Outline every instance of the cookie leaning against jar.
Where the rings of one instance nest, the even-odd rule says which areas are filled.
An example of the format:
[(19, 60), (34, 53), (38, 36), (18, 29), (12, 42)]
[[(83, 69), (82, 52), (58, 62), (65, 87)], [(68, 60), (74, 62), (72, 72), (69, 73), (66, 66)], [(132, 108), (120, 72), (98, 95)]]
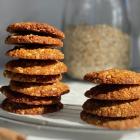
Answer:
[(83, 105), (83, 110), (80, 115), (82, 120), (90, 124), (102, 127), (106, 127), (112, 129), (127, 129), (136, 128), (140, 127), (140, 74), (132, 71), (120, 69), (108, 69), (110, 70), (106, 70), (97, 72), (92, 72), (88, 73), (84, 76), (84, 80), (91, 82), (98, 85), (85, 92), (85, 96), (89, 98)]
[(63, 104), (61, 102), (61, 95), (65, 94), (69, 92), (69, 87), (65, 84), (61, 82), (63, 73), (67, 72), (67, 66), (62, 62), (61, 62), (64, 58), (64, 54), (58, 48), (63, 47), (63, 43), (62, 39), (65, 37), (64, 33), (55, 27), (47, 23), (31, 22), (21, 22), (19, 23), (15, 23), (8, 26), (7, 31), (13, 34), (6, 38), (5, 43), (10, 44), (14, 44), (17, 46), (12, 49), (6, 52), (6, 56), (7, 55), (13, 58), (19, 58), (15, 60), (10, 60), (5, 66), (4, 76), (11, 79), (9, 86), (3, 86), (1, 89), (2, 94), (6, 96), (6, 98), (1, 105), (4, 110), (14, 113), (25, 115), (25, 114), (36, 115), (55, 112), (60, 110), (63, 108)]

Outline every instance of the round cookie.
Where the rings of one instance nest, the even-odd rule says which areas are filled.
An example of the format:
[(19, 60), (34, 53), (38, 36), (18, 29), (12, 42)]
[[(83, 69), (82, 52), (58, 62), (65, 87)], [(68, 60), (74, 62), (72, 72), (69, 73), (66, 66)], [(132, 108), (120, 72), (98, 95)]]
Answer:
[(11, 57), (25, 59), (30, 59), (45, 60), (60, 60), (64, 59), (64, 55), (60, 50), (47, 48), (36, 48), (30, 47), (32, 48), (22, 47), (15, 47), (14, 49), (7, 51), (7, 53), (6, 54)]
[(31, 105), (46, 105), (55, 104), (59, 103), (61, 98), (60, 96), (52, 97), (37, 97), (25, 95), (21, 93), (11, 91), (9, 87), (7, 86), (3, 86), (1, 89), (1, 91), (8, 99), (9, 100), (16, 103)]
[(18, 22), (20, 23), (15, 23), (11, 24), (7, 27), (7, 31), (11, 33), (26, 33), (31, 32), (36, 34), (40, 34), (47, 35), (55, 37), (62, 39), (65, 37), (64, 33), (55, 27), (47, 23), (31, 22)]
[(140, 85), (121, 85), (115, 84), (117, 85), (113, 84), (104, 84), (102, 85), (98, 85), (92, 88), (85, 93), (85, 95), (86, 97), (100, 100), (124, 100), (139, 99), (140, 97)]
[(140, 127), (140, 117), (124, 118), (112, 118), (104, 117), (100, 117), (93, 115), (90, 114), (85, 112), (86, 111), (82, 111), (80, 115), (82, 120), (88, 123), (89, 124), (96, 125), (100, 127), (104, 127), (112, 129), (124, 130), (129, 129), (136, 128)]
[(62, 76), (61, 74), (55, 75), (27, 75), (23, 74), (15, 73), (5, 70), (3, 74), (4, 74), (4, 76), (12, 80), (22, 82), (28, 82), (43, 83), (49, 83), (47, 84), (53, 83), (60, 82), (58, 81), (62, 80)]
[(33, 105), (19, 104), (9, 101), (11, 100), (5, 99), (2, 103), (1, 105), (4, 110), (14, 113), (18, 114), (27, 115), (25, 114), (34, 115), (38, 115), (47, 113), (51, 113), (56, 112), (63, 108), (63, 105), (61, 103), (50, 105), (39, 105), (37, 106)]
[[(3, 140), (27, 140), (27, 137), (25, 136), (26, 135), (20, 132), (18, 132), (9, 128), (6, 128), (1, 126), (0, 129), (0, 139)], [(6, 123), (4, 122), (3, 122), (4, 124)], [(13, 124), (12, 127), (14, 126)]]
[(136, 128), (140, 127), (140, 117), (124, 118), (112, 118), (104, 117), (100, 117), (87, 113), (84, 111), (82, 111), (80, 115), (81, 119), (89, 124), (96, 125), (100, 127), (104, 127), (112, 129), (123, 130), (134, 128)]
[(61, 82), (59, 82), (51, 84), (47, 84), (31, 83), (24, 83), (13, 81), (11, 81), (10, 84), (10, 89), (13, 91), (21, 93), (32, 96), (42, 97), (53, 96), (60, 96), (64, 94), (69, 92), (69, 87), (65, 84)]
[(60, 74), (66, 72), (67, 72), (67, 67), (63, 62), (51, 60), (46, 60), (48, 61), (42, 60), (24, 60), (20, 59), (18, 60), (12, 60), (7, 63), (5, 67), (5, 69), (14, 73), (17, 73), (31, 75), (55, 75)]
[(5, 41), (6, 44), (21, 44), (19, 45), (34, 44), (42, 45), (46, 46), (44, 45), (58, 46), (62, 47), (63, 45), (63, 43), (60, 39), (54, 38), (47, 36), (42, 36), (30, 34), (28, 35), (12, 35), (7, 37)]
[(98, 72), (93, 72), (89, 73), (84, 76), (84, 80), (95, 83), (96, 84), (140, 84), (140, 74), (132, 71), (119, 69), (108, 69), (110, 70), (106, 70)]
[(83, 110), (87, 112), (88, 113), (93, 114), (98, 116), (111, 117), (130, 117), (139, 116), (140, 112), (140, 100), (136, 100), (122, 101), (107, 101), (88, 99), (83, 105)]

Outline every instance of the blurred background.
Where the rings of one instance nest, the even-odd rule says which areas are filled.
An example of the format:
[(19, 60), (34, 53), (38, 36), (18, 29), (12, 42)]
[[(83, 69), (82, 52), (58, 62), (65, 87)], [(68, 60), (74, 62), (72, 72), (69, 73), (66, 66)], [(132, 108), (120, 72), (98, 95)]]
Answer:
[[(80, 79), (82, 76), (74, 72), (80, 69), (85, 73), (91, 70), (90, 66), (96, 67), (95, 71), (97, 70), (109, 68), (113, 67), (117, 67), (128, 68), (136, 70), (140, 70), (140, 38), (139, 40), (140, 30), (139, 26), (140, 24), (140, 15), (139, 17), (140, 9), (140, 0), (68, 0), (6, 0), (0, 0), (0, 38), (1, 42), (0, 51), (0, 68), (3, 68), (4, 65), (9, 58), (4, 55), (5, 51), (10, 49), (11, 46), (4, 45), (4, 39), (7, 35), (5, 30), (8, 25), (13, 22), (26, 21), (33, 21), (48, 22), (65, 31), (66, 35), (65, 46), (64, 52), (66, 57), (66, 63), (69, 67), (70, 70), (69, 75), (75, 75), (72, 77)], [(109, 45), (116, 44), (116, 49), (112, 48), (108, 49), (107, 47), (102, 51), (104, 44)], [(108, 40), (108, 44), (103, 40), (107, 40), (107, 36), (111, 36), (117, 39)], [(97, 27), (93, 28), (92, 25), (104, 24), (109, 26), (105, 26)], [(124, 39), (125, 35), (130, 36), (129, 41)], [(92, 39), (92, 35), (94, 35), (97, 34), (96, 38), (100, 42), (95, 41), (95, 35)], [(97, 46), (97, 42), (100, 49), (95, 50), (95, 46)], [(100, 32), (105, 33), (106, 39), (102, 33), (101, 35)], [(78, 60), (73, 56), (79, 56)], [(95, 56), (88, 59), (87, 59), (88, 56)], [(79, 60), (84, 62), (79, 64)], [(115, 31), (116, 26), (119, 30)], [(131, 44), (131, 48), (127, 49)], [(75, 54), (72, 52), (80, 52)], [(126, 53), (130, 53), (129, 57)], [(70, 41), (74, 42), (72, 45)], [(85, 49), (83, 46), (80, 45), (85, 45)], [(87, 53), (84, 51), (89, 50)], [(84, 42), (83, 38), (86, 38)], [(77, 46), (76, 48), (72, 46)], [(78, 51), (78, 46), (80, 47)], [(117, 54), (112, 54), (115, 52)], [(130, 44), (127, 43), (130, 41)], [(88, 64), (85, 62), (89, 62)], [(85, 70), (84, 68), (88, 68)], [(105, 59), (108, 58), (108, 60)], [(112, 63), (109, 62), (112, 61)]]

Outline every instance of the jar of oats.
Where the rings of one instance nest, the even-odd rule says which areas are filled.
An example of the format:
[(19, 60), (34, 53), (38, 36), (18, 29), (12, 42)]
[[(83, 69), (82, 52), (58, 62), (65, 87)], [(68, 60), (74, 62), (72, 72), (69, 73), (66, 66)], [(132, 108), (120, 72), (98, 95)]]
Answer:
[(105, 1), (98, 0), (69, 0), (66, 4), (65, 12), (64, 25), (64, 30), (66, 37), (64, 44), (65, 46), (63, 50), (65, 55), (65, 62), (68, 66), (69, 69), (68, 74), (71, 78), (82, 79), (85, 74), (91, 71), (96, 71), (103, 70), (111, 68), (118, 68), (129, 69), (131, 61), (130, 57), (131, 55), (131, 43), (129, 34), (130, 32), (130, 28), (129, 23), (127, 17), (126, 8), (123, 0), (103, 0)]

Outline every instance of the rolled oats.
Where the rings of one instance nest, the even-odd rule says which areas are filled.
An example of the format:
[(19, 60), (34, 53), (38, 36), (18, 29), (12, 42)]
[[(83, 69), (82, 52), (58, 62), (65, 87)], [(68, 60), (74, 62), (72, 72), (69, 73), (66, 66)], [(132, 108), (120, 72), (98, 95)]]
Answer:
[(126, 69), (129, 67), (130, 59), (130, 38), (127, 34), (116, 28), (108, 25), (98, 25), (94, 26), (90, 25), (78, 25), (74, 26), (67, 26), (65, 29), (66, 38), (65, 41), (64, 54), (65, 52), (65, 63), (68, 65), (69, 69), (68, 74), (73, 77), (75, 78), (82, 79), (85, 74), (91, 71), (97, 71), (106, 69), (111, 68), (122, 68)]

